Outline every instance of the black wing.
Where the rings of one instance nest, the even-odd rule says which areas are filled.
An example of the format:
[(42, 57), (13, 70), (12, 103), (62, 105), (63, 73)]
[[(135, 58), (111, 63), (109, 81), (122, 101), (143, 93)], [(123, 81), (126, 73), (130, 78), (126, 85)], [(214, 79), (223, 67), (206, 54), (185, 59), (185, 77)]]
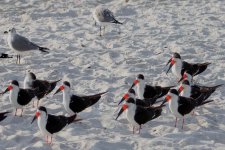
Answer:
[(157, 92), (156, 92), (154, 87), (149, 85), (146, 85), (145, 87), (145, 91), (143, 97), (146, 99), (151, 98), (155, 98), (155, 97), (157, 94)]
[(50, 83), (46, 81), (40, 80), (34, 80), (32, 84), (33, 89), (34, 88), (38, 88), (39, 90), (36, 96), (37, 96), (38, 99), (40, 99), (44, 97), (48, 92), (50, 88)]
[(135, 120), (139, 125), (144, 124), (149, 121), (153, 119), (155, 115), (155, 111), (154, 113), (155, 110), (151, 109), (153, 110), (149, 110), (145, 108), (138, 106), (137, 105), (135, 114), (134, 118)]
[(72, 111), (73, 109), (73, 112), (78, 113), (82, 111), (88, 107), (88, 103), (86, 103), (86, 101), (81, 97), (74, 95), (72, 95), (71, 98), (70, 105), (69, 106)]
[(64, 128), (67, 124), (68, 119), (66, 118), (68, 117), (63, 116), (59, 115), (61, 116), (56, 116), (48, 114), (48, 117), (46, 126), (46, 130), (50, 133), (52, 134), (58, 132)]
[(179, 96), (178, 105), (179, 103), (178, 108), (178, 112), (184, 116), (184, 115), (188, 114), (195, 108), (197, 104), (195, 100), (194, 99), (185, 97)]
[(18, 99), (17, 100), (18, 104), (23, 105), (27, 105), (35, 96), (35, 90), (31, 89), (20, 89), (18, 95)]

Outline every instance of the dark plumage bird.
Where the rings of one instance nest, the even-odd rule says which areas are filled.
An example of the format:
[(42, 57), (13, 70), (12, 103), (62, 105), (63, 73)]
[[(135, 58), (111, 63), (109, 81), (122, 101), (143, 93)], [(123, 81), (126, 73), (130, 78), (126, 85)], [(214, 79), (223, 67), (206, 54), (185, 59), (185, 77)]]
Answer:
[(61, 79), (54, 81), (40, 80), (36, 78), (35, 74), (31, 72), (27, 72), (26, 75), (25, 79), (24, 80), (24, 87), (26, 88), (33, 89), (37, 89), (35, 88), (39, 89), (39, 90), (36, 96), (37, 96), (38, 101), (37, 102), (37, 108), (39, 104), (39, 100), (53, 91), (57, 84)]
[(63, 103), (64, 107), (67, 112), (68, 113), (73, 115), (74, 114), (78, 113), (91, 106), (98, 102), (103, 94), (107, 93), (108, 92), (103, 92), (98, 94), (87, 96), (79, 96), (72, 94), (71, 96), (70, 89), (70, 83), (66, 81), (63, 82), (63, 83), (55, 93), (54, 95), (60, 92), (61, 90), (63, 93)]
[(189, 63), (185, 61), (182, 60), (180, 54), (178, 53), (174, 53), (172, 58), (168, 61), (167, 65), (170, 64), (168, 69), (167, 72), (167, 74), (172, 67), (172, 72), (179, 80), (182, 76), (183, 72), (188, 70), (192, 76), (195, 76), (205, 71), (210, 63), (209, 62), (201, 63)]
[(125, 111), (126, 111), (126, 116), (128, 121), (132, 124), (133, 128), (133, 135), (136, 127), (137, 128), (138, 128), (140, 134), (141, 125), (142, 125), (154, 119), (159, 117), (161, 114), (163, 105), (156, 107), (143, 107), (136, 104), (136, 102), (135, 98), (128, 98), (126, 101), (125, 105), (124, 103), (118, 114), (116, 118), (116, 121), (120, 115)]
[(15, 115), (17, 115), (17, 109), (22, 109), (21, 115), (22, 117), (23, 110), (23, 106), (27, 105), (37, 94), (39, 90), (37, 89), (25, 89), (19, 88), (19, 84), (18, 81), (14, 80), (13, 80), (8, 87), (2, 94), (6, 94), (4, 93), (10, 92), (9, 97), (9, 99), (12, 105), (16, 108)]
[[(46, 107), (40, 106), (37, 110), (35, 115), (31, 123), (33, 123), (37, 118), (38, 120), (38, 126), (41, 131), (43, 135), (47, 136), (46, 141), (47, 143), (51, 144), (52, 142), (52, 136), (53, 134), (58, 132), (62, 130), (65, 126), (70, 124), (75, 121), (79, 121), (80, 120), (75, 120), (77, 116), (76, 114), (72, 116), (68, 117), (60, 115), (58, 116), (52, 115), (47, 113)], [(48, 142), (48, 137), (51, 137), (50, 142)]]

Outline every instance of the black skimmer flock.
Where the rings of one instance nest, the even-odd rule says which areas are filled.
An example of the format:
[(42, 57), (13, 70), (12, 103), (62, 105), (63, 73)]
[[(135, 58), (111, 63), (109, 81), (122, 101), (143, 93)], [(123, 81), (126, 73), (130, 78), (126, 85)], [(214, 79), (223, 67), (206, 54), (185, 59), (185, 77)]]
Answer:
[(207, 98), (211, 96), (211, 94), (215, 92), (217, 88), (221, 87), (222, 86), (224, 85), (222, 84), (210, 87), (197, 85), (196, 84), (194, 85), (190, 85), (189, 81), (187, 80), (183, 80), (181, 84), (178, 89), (179, 95), (185, 97), (190, 97), (194, 99), (195, 99), (199, 97), (203, 97), (202, 98), (203, 101), (207, 99)]
[(41, 47), (34, 43), (30, 41), (25, 37), (22, 36), (17, 33), (15, 28), (13, 28), (8, 31), (3, 32), (8, 35), (7, 41), (10, 48), (10, 49), (14, 50), (17, 54), (17, 62), (15, 63), (20, 64), (20, 55), (26, 52), (30, 52), (33, 51), (38, 50), (42, 52), (48, 53), (49, 48)]
[[(46, 136), (46, 142), (50, 144), (52, 143), (52, 138), (53, 134), (58, 132), (62, 130), (65, 126), (71, 124), (73, 122), (81, 120), (75, 120), (77, 116), (76, 114), (69, 117), (64, 116), (60, 115), (58, 116), (52, 115), (47, 113), (47, 109), (45, 107), (41, 106), (37, 109), (37, 110), (35, 115), (31, 123), (31, 124), (37, 119), (38, 119), (37, 124), (38, 122), (38, 126), (43, 135)], [(50, 137), (50, 141), (48, 141), (49, 138), (47, 137)]]
[(1, 112), (0, 115), (0, 121), (4, 120), (7, 116), (5, 115), (11, 112), (6, 111), (8, 112)]
[(190, 113), (194, 110), (194, 108), (198, 107), (213, 101), (214, 100), (203, 101), (201, 96), (200, 98), (194, 99), (186, 97), (179, 96), (179, 94), (177, 90), (175, 89), (171, 89), (166, 96), (165, 99), (161, 105), (163, 105), (167, 102), (169, 102), (169, 106), (170, 110), (176, 118), (175, 127), (176, 127), (177, 122), (177, 118), (182, 118), (183, 120), (182, 124), (182, 128), (183, 130), (184, 120), (184, 116)]
[(101, 31), (101, 29), (102, 25), (105, 29), (105, 25), (112, 23), (115, 24), (122, 24), (122, 23), (115, 19), (114, 15), (113, 15), (112, 11), (111, 11), (108, 9), (101, 6), (97, 6), (93, 12), (93, 17), (96, 23), (97, 22), (100, 26), (100, 36), (102, 36)]
[(124, 100), (128, 100), (130, 97), (133, 98), (135, 98), (135, 103), (135, 104), (140, 106), (147, 107), (151, 106), (156, 103), (157, 98), (156, 100), (156, 98), (144, 99), (142, 100), (134, 97), (136, 97), (135, 90), (133, 89), (129, 89), (127, 93), (126, 94), (125, 93), (123, 97), (118, 104), (119, 106)]
[(79, 96), (72, 94), (71, 95), (71, 90), (70, 83), (68, 81), (64, 81), (63, 83), (55, 93), (54, 95), (60, 92), (61, 90), (63, 93), (63, 104), (65, 109), (69, 115), (73, 115), (80, 112), (89, 107), (93, 105), (98, 102), (103, 94), (107, 93), (108, 92), (103, 92), (98, 94), (87, 96)]
[[(156, 107), (151, 106), (145, 107), (143, 107), (141, 103), (141, 105), (139, 105), (136, 103), (137, 101), (134, 97), (130, 97), (126, 100), (125, 104), (123, 104), (116, 118), (116, 121), (120, 115), (125, 111), (126, 111), (126, 116), (128, 121), (132, 124), (133, 128), (133, 135), (135, 131), (135, 128), (137, 128), (140, 134), (140, 132), (141, 126), (149, 121), (154, 119), (160, 116), (161, 114), (163, 105)], [(135, 95), (131, 95), (129, 96), (133, 96)]]
[(23, 110), (23, 106), (27, 105), (31, 100), (35, 97), (39, 90), (37, 89), (25, 89), (19, 88), (19, 84), (18, 81), (15, 80), (14, 79), (3, 93), (1, 93), (2, 95), (8, 92), (10, 92), (9, 97), (10, 101), (14, 108), (16, 108), (15, 115), (16, 117), (17, 113), (17, 109), (22, 109), (21, 115), (19, 116), (22, 116)]
[(136, 86), (137, 86), (136, 93), (137, 91), (137, 97), (140, 99), (147, 99), (152, 98), (156, 99), (162, 97), (167, 94), (169, 90), (173, 87), (175, 86), (164, 87), (158, 86), (151, 86), (146, 84), (145, 81), (144, 75), (140, 74), (139, 74), (136, 79), (133, 83), (130, 89)]
[(172, 67), (172, 72), (179, 80), (182, 76), (183, 72), (187, 70), (190, 71), (191, 76), (195, 76), (205, 71), (210, 63), (209, 62), (201, 63), (189, 63), (185, 61), (182, 60), (180, 54), (178, 53), (174, 53), (172, 58), (168, 61), (167, 65), (170, 64), (168, 69), (166, 73), (168, 73)]
[[(38, 102), (37, 100), (37, 108), (39, 104), (39, 100), (53, 91), (59, 81), (61, 81), (61, 79), (54, 81), (41, 80), (37, 79), (35, 74), (29, 71), (26, 74), (24, 81), (24, 88), (29, 89), (38, 89), (37, 98)], [(34, 104), (33, 102), (33, 106), (34, 108)]]

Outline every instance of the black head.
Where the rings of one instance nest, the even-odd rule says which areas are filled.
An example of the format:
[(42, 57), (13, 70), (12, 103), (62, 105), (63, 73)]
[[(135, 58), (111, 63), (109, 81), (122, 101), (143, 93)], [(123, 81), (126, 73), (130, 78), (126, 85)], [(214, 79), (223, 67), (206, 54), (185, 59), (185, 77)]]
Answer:
[(41, 106), (38, 108), (38, 110), (43, 111), (47, 114), (47, 111), (45, 107)]
[(139, 79), (145, 80), (144, 79), (144, 75), (140, 74), (136, 77)]
[(126, 102), (128, 103), (132, 103), (135, 104), (135, 100), (133, 98), (129, 98)]
[(135, 96), (135, 90), (133, 89), (129, 89), (129, 91), (127, 92), (134, 94)]
[(169, 92), (174, 94), (178, 96), (179, 94), (177, 90), (175, 89), (171, 89)]
[(63, 84), (69, 87), (70, 87), (70, 83), (68, 81), (64, 81)]
[(175, 52), (173, 55), (174, 58), (178, 58), (181, 59), (181, 58), (180, 54)]
[(19, 85), (18, 81), (14, 80), (10, 83), (19, 87)]
[(189, 85), (190, 85), (189, 81), (188, 80), (184, 80), (182, 83), (182, 84)]
[(30, 72), (29, 72), (31, 79), (36, 80), (36, 77), (34, 73)]

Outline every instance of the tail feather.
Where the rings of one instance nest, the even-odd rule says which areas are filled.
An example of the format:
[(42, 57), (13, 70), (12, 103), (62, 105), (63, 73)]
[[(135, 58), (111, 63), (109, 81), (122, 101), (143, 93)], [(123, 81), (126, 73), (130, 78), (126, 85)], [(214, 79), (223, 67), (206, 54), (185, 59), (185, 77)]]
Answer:
[(43, 47), (39, 47), (39, 50), (42, 52), (50, 53), (47, 51), (50, 49)]
[(120, 22), (115, 19), (112, 23), (118, 24), (122, 24), (120, 25), (124, 24)]
[(201, 102), (203, 103), (197, 104), (197, 108), (198, 107), (208, 103), (213, 102), (213, 100), (210, 100), (206, 101)]
[(70, 124), (71, 123), (76, 119), (77, 115), (77, 114), (74, 115), (67, 118), (67, 124)]

